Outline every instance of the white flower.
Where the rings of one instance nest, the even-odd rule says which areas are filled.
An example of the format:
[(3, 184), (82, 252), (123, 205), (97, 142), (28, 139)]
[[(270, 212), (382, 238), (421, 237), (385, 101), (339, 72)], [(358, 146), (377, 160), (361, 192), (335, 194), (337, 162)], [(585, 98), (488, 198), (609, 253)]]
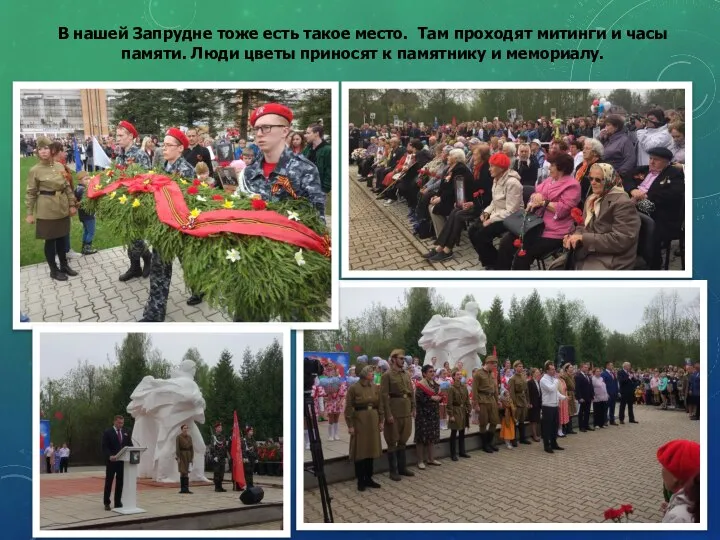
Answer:
[(300, 221), (299, 215), (297, 212), (289, 211), (290, 210), (287, 211), (288, 215), (288, 219), (291, 220)]
[(236, 262), (240, 260), (241, 260), (241, 258), (240, 254), (237, 250), (233, 248), (234, 249), (226, 250), (226, 259), (232, 262)]
[(234, 199), (238, 199), (242, 197), (236, 192), (234, 192), (229, 196)]
[(196, 199), (199, 201), (203, 202), (207, 201), (207, 198), (197, 194)]
[(306, 262), (303, 257), (303, 251), (301, 248), (294, 256), (298, 266), (302, 266), (306, 264)]

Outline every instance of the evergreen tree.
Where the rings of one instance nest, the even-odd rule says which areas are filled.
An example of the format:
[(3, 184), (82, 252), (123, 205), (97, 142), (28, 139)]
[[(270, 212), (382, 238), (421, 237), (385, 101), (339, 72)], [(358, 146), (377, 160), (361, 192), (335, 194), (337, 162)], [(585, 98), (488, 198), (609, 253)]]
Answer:
[(140, 136), (155, 135), (162, 137), (165, 128), (170, 124), (172, 96), (173, 91), (153, 89), (132, 89), (119, 91), (119, 96), (115, 104), (112, 125), (116, 126), (121, 120), (127, 120), (135, 126)]
[(254, 355), (249, 350), (245, 352), (238, 389), (238, 418), (242, 425), (249, 425), (253, 426), (259, 439), (272, 438), (276, 439), (283, 435), (283, 384), (290, 384), (290, 380), (285, 380), (283, 366), (283, 351), (281, 345), (276, 339), (270, 346)]
[(585, 362), (589, 362), (594, 366), (604, 366), (606, 357), (605, 352), (605, 338), (603, 332), (603, 328), (598, 318), (594, 315), (586, 318), (581, 325), (578, 340), (579, 355), (577, 359), (578, 364)]
[[(126, 335), (121, 345), (115, 347), (116, 356), (119, 372), (119, 384), (115, 390), (114, 397), (115, 414), (127, 415), (127, 407), (131, 400), (130, 396), (140, 382), (148, 373), (148, 362), (147, 357), (151, 344), (150, 338), (147, 334), (131, 333)], [(126, 416), (126, 421), (130, 431), (134, 422), (131, 417)]]
[(575, 346), (575, 335), (571, 324), (571, 320), (567, 305), (563, 298), (561, 299), (550, 319), (552, 339), (553, 339), (552, 349), (553, 355), (548, 359), (554, 359), (555, 354), (561, 346)]
[(407, 326), (404, 337), (405, 349), (407, 355), (418, 356), (423, 352), (418, 342), (422, 334), (422, 330), (433, 315), (433, 306), (431, 298), (431, 290), (428, 288), (418, 288), (411, 288), (406, 294), (406, 306), (409, 316), (408, 326)]
[[(522, 342), (524, 334), (523, 328), (522, 303), (513, 295), (508, 313), (508, 319), (506, 327), (506, 332), (505, 351), (497, 350), (502, 358), (511, 358), (520, 359), (523, 353)], [(488, 344), (488, 352), (492, 352), (492, 344)], [(523, 359), (524, 362), (530, 362), (526, 359)]]
[(500, 354), (504, 356), (510, 354), (510, 347), (508, 343), (508, 323), (505, 318), (502, 301), (499, 296), (496, 295), (487, 316), (487, 325), (483, 328), (487, 338), (487, 351), (489, 355), (495, 346)]
[(332, 127), (332, 115), (331, 92), (329, 89), (308, 89), (303, 92), (297, 106), (295, 117), (299, 130), (303, 131), (310, 125), (317, 124), (321, 118), (325, 135), (330, 136)]
[(519, 358), (529, 365), (537, 367), (542, 365), (548, 360), (555, 357), (551, 352), (551, 342), (550, 328), (540, 296), (536, 289), (533, 292), (524, 302), (521, 318), (522, 338), (521, 336), (520, 348), (523, 354)]
[(218, 363), (212, 370), (212, 388), (209, 396), (205, 396), (206, 404), (206, 421), (211, 425), (217, 421), (221, 421), (226, 435), (228, 434), (228, 426), (231, 430), (233, 423), (233, 412), (236, 406), (238, 394), (238, 378), (235, 372), (232, 362), (233, 355), (227, 350), (223, 350)]
[(196, 347), (192, 347), (187, 350), (182, 359), (182, 361), (189, 360), (194, 362), (196, 366), (195, 382), (197, 383), (204, 397), (206, 397), (210, 395), (212, 388), (212, 380), (210, 368), (204, 360)]

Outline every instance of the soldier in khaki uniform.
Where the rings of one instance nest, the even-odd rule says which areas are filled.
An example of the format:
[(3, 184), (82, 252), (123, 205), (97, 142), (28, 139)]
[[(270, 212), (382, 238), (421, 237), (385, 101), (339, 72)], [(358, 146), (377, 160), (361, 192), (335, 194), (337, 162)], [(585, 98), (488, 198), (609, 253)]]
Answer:
[(374, 488), (381, 488), (379, 484), (372, 479), (374, 459), (379, 457), (382, 453), (380, 433), (383, 429), (384, 420), (380, 413), (380, 392), (378, 386), (374, 384), (374, 367), (365, 365), (360, 372), (359, 381), (350, 386), (346, 394), (345, 403), (345, 418), (348, 428), (348, 432), (351, 436), (349, 447), (350, 459), (354, 461), (357, 481), (357, 489), (364, 492), (367, 487)]
[(518, 359), (513, 365), (515, 372), (512, 378), (508, 381), (508, 385), (511, 399), (515, 407), (515, 419), (519, 427), (515, 431), (516, 436), (512, 445), (517, 448), (518, 440), (520, 444), (531, 444), (526, 435), (526, 428), (525, 423), (529, 406), (529, 392), (523, 363)]
[[(36, 237), (45, 241), (44, 251), (50, 270), (51, 278), (60, 281), (67, 281), (68, 276), (77, 276), (76, 272), (69, 267), (65, 249), (65, 238), (70, 232), (70, 217), (77, 213), (77, 202), (72, 189), (65, 176), (65, 167), (53, 159), (51, 147), (53, 143), (49, 138), (42, 136), (37, 139), (38, 156), (41, 160), (28, 171), (26, 195), (27, 224), (36, 224)], [(60, 263), (59, 268), (55, 259), (57, 255)]]
[(453, 383), (448, 392), (447, 412), (449, 419), (449, 425), (451, 432), (450, 442), (451, 454), (451, 459), (458, 462), (458, 456), (456, 442), (456, 437), (459, 433), (459, 456), (465, 458), (472, 457), (466, 453), (465, 444), (465, 429), (469, 427), (469, 420), (471, 409), (467, 385), (462, 382), (462, 373), (460, 369), (456, 368), (452, 371)]
[(403, 350), (396, 349), (392, 351), (389, 363), (391, 368), (382, 375), (380, 384), (381, 402), (380, 416), (385, 419), (384, 434), (387, 445), (387, 451), (389, 466), (389, 475), (392, 480), (397, 481), (401, 480), (401, 476), (416, 476), (407, 469), (406, 450), (406, 444), (411, 432), (413, 419), (415, 415), (415, 404), (413, 387), (410, 377), (404, 370), (405, 362)]
[(496, 427), (499, 423), (499, 416), (498, 412), (499, 400), (496, 378), (493, 372), (497, 367), (497, 357), (488, 355), (482, 367), (475, 372), (472, 389), (473, 401), (473, 407), (477, 411), (482, 449), (488, 453), (500, 450), (492, 444)]
[(572, 427), (572, 417), (577, 414), (577, 403), (575, 397), (575, 381), (574, 376), (575, 368), (571, 363), (566, 363), (562, 368), (561, 378), (562, 378), (566, 385), (566, 390), (568, 406), (568, 411), (570, 418), (569, 423), (561, 426), (565, 434), (576, 434)]

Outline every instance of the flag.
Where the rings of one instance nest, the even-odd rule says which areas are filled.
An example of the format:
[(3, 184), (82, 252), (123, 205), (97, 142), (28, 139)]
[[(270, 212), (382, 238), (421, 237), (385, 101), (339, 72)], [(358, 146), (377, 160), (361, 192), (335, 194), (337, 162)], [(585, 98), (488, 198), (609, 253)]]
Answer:
[(75, 138), (73, 138), (73, 152), (75, 164), (76, 172), (80, 172), (82, 169), (83, 163), (82, 165), (81, 155), (79, 147)]
[(517, 141), (516, 140), (516, 138), (512, 133), (511, 129), (508, 129), (508, 138), (513, 142)]
[(236, 410), (234, 411), (233, 420), (233, 428), (231, 444), (232, 470), (232, 478), (234, 483), (238, 485), (244, 490), (246, 486), (242, 454), (242, 443)]
[(456, 118), (454, 115), (452, 118), (452, 126), (455, 127), (457, 123)]
[(97, 140), (97, 139), (94, 135), (92, 139), (93, 149), (93, 165), (104, 169), (110, 167), (111, 161)]

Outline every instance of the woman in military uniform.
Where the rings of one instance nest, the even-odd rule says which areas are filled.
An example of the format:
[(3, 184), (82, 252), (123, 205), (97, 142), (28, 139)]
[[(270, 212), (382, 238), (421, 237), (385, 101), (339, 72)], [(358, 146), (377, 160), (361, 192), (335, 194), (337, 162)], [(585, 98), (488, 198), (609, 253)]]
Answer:
[[(450, 440), (451, 458), (454, 461), (458, 461), (458, 456), (465, 458), (470, 458), (465, 449), (465, 429), (469, 427), (469, 421), (471, 409), (467, 385), (462, 382), (463, 375), (460, 367), (457, 367), (452, 371), (453, 383), (448, 392), (447, 410), (449, 418), (449, 425), (451, 432)], [(459, 455), (457, 451), (456, 438), (459, 434)]]
[(572, 364), (566, 363), (562, 368), (562, 372), (561, 377), (565, 383), (566, 387), (569, 419), (568, 423), (567, 423), (562, 426), (564, 434), (573, 434), (577, 433), (572, 428), (572, 417), (577, 414), (577, 403), (575, 399), (575, 384), (574, 375), (575, 369)]
[[(27, 176), (26, 202), (27, 215), (25, 220), (29, 224), (36, 224), (36, 237), (45, 241), (44, 252), (50, 271), (51, 278), (60, 281), (67, 281), (68, 277), (78, 275), (68, 265), (65, 247), (65, 238), (70, 232), (70, 217), (77, 213), (77, 203), (71, 187), (66, 178), (64, 166), (54, 161), (51, 149), (52, 142), (46, 137), (38, 137), (38, 155), (41, 161), (31, 168)], [(59, 268), (55, 258), (57, 257), (60, 263)]]
[(383, 428), (384, 420), (380, 413), (380, 394), (378, 386), (374, 384), (374, 367), (365, 365), (360, 372), (359, 381), (350, 386), (345, 397), (345, 407), (344, 414), (350, 436), (349, 453), (350, 459), (354, 461), (357, 480), (357, 489), (364, 492), (367, 487), (380, 489), (381, 485), (373, 480), (373, 460), (379, 457), (382, 452), (380, 434)]
[(176, 439), (176, 459), (178, 466), (178, 470), (180, 474), (180, 487), (181, 489), (179, 493), (184, 494), (193, 494), (189, 489), (189, 473), (192, 466), (194, 453), (192, 437), (189, 434), (189, 428), (187, 424), (181, 425), (181, 432)]
[(508, 382), (508, 385), (511, 399), (515, 406), (515, 417), (518, 427), (515, 432), (515, 439), (512, 446), (517, 447), (518, 442), (521, 444), (531, 444), (526, 435), (526, 430), (525, 421), (527, 420), (528, 408), (530, 403), (528, 386), (523, 363), (519, 360), (513, 363), (514, 374)]

